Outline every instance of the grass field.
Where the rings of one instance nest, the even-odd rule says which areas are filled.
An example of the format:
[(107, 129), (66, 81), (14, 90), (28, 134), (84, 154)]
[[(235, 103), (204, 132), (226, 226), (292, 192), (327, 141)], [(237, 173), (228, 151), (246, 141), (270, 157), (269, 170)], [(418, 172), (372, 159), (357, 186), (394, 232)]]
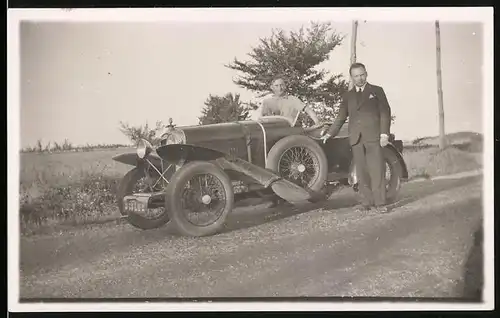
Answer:
[(83, 152), (29, 153), (20, 153), (20, 179), (21, 185), (37, 186), (66, 185), (78, 182), (85, 178), (90, 174), (100, 174), (108, 176), (119, 176), (128, 171), (128, 167), (113, 160), (112, 157), (117, 154), (136, 150), (132, 148), (123, 148), (119, 149), (108, 149)]
[[(116, 187), (120, 179), (131, 167), (116, 162), (111, 159), (116, 154), (135, 150), (131, 148), (121, 148), (119, 149), (107, 149), (84, 152), (65, 152), (47, 153), (28, 152), (20, 154), (20, 209), (21, 233), (26, 234), (33, 233), (40, 229), (62, 224), (73, 225), (95, 221), (119, 215), (115, 200)], [(433, 137), (423, 138), (405, 145), (403, 156), (408, 167), (410, 179), (420, 177), (430, 177), (477, 169), (481, 167), (482, 145), (482, 136), (474, 133), (463, 132), (448, 135), (448, 140), (451, 146), (441, 152), (437, 147), (437, 138)]]
[(118, 215), (115, 200), (116, 187), (120, 179), (131, 167), (112, 160), (113, 155), (125, 152), (133, 151), (133, 149), (123, 148), (119, 149), (108, 149), (84, 152), (33, 153), (20, 153), (20, 206), (21, 228), (22, 233), (30, 233), (42, 226), (49, 226), (59, 224), (78, 224)]

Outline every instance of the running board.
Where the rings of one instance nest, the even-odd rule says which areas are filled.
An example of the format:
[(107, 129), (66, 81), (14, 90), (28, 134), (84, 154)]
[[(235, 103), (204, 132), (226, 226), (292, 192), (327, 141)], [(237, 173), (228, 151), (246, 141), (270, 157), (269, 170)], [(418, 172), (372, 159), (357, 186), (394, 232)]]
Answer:
[(274, 192), (283, 199), (287, 201), (292, 204), (302, 202), (308, 200), (321, 200), (325, 199), (326, 195), (321, 192), (314, 191), (309, 189), (305, 189), (289, 181), (284, 179), (279, 180), (274, 182), (271, 186)]
[(275, 194), (287, 201), (293, 204), (293, 203), (302, 202), (311, 199), (318, 199), (322, 197), (322, 193), (313, 191), (309, 189), (305, 189), (289, 181), (284, 179), (269, 169), (263, 168), (238, 158), (219, 158), (216, 160), (223, 169), (230, 169), (241, 173), (250, 177), (266, 188), (271, 187)]

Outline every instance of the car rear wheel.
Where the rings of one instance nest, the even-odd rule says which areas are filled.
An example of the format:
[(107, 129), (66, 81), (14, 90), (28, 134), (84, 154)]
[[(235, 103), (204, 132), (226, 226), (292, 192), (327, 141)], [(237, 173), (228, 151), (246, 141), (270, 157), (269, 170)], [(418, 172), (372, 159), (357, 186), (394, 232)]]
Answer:
[(317, 192), (321, 191), (326, 182), (328, 171), (328, 167), (327, 158), (322, 148), (317, 142), (306, 136), (300, 135), (292, 135), (279, 140), (271, 149), (268, 154), (266, 168), (270, 169), (278, 174), (285, 179), (298, 185), (303, 188)]
[(403, 169), (400, 162), (398, 157), (392, 149), (388, 148), (383, 148), (383, 152), (386, 165), (385, 171), (386, 187), (386, 200), (388, 203), (393, 202), (396, 198), (399, 192), (401, 185), (401, 181), (403, 174)]
[(145, 212), (140, 214), (136, 213), (130, 213), (125, 210), (124, 201), (125, 196), (135, 193), (141, 193), (154, 192), (149, 187), (146, 181), (146, 174), (143, 167), (136, 167), (128, 172), (122, 179), (117, 188), (117, 203), (120, 213), (124, 216), (126, 216), (129, 223), (138, 228), (146, 230), (151, 229), (158, 228), (169, 222), (169, 217), (165, 210), (164, 206), (152, 209), (148, 208)]
[(171, 181), (167, 187), (166, 193), (167, 209), (173, 224), (182, 235), (191, 236), (203, 236), (212, 235), (219, 231), (224, 225), (226, 218), (233, 208), (234, 202), (234, 195), (231, 180), (224, 171), (214, 164), (209, 162), (194, 161), (185, 165), (173, 175)]
[[(398, 157), (392, 149), (385, 147), (383, 150), (383, 155), (385, 163), (385, 175), (386, 197), (386, 202), (389, 203), (393, 202), (397, 197), (398, 194), (401, 187), (401, 182), (403, 174), (403, 167), (402, 167)], [(359, 184), (357, 183), (353, 185), (353, 189), (360, 197), (359, 188)]]

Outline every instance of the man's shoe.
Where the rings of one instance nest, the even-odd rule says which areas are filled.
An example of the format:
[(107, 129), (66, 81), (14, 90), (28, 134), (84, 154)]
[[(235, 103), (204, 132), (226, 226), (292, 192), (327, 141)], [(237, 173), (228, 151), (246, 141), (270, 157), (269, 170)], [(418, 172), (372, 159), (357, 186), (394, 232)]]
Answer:
[(367, 212), (371, 210), (372, 208), (371, 206), (367, 205), (366, 205), (360, 204), (362, 205), (358, 205), (355, 209), (356, 212)]

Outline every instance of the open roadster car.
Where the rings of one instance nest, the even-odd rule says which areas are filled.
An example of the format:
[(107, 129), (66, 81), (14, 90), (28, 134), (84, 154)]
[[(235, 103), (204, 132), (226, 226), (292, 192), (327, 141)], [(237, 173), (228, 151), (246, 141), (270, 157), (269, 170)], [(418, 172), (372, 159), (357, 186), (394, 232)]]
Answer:
[[(291, 203), (308, 201), (317, 202), (328, 199), (339, 185), (350, 185), (357, 192), (356, 171), (347, 134), (347, 122), (338, 135), (324, 143), (319, 139), (323, 129), (327, 129), (329, 124), (310, 128), (296, 127), (287, 119), (277, 116), (268, 116), (261, 119), (199, 126), (174, 127), (171, 122), (166, 133), (162, 134), (160, 143), (154, 147), (146, 140), (139, 141), (136, 152), (117, 155), (113, 159), (119, 162), (134, 166), (124, 177), (119, 185), (117, 199), (119, 209), (132, 225), (142, 229), (150, 229), (160, 227), (170, 221), (182, 235), (195, 236), (211, 235), (221, 230), (227, 217), (237, 202), (252, 197), (279, 197)], [(385, 148), (387, 200), (393, 200), (397, 195), (401, 184), (408, 176), (406, 165), (402, 157), (402, 143), (391, 134), (389, 143)]]

